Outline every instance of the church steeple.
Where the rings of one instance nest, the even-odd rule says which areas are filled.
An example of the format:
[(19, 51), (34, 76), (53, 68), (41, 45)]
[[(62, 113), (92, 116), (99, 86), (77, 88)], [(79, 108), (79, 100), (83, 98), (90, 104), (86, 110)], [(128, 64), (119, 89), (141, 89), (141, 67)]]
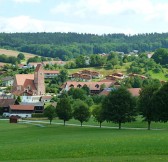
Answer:
[(34, 83), (37, 90), (37, 95), (44, 95), (45, 93), (45, 87), (44, 76), (44, 72), (43, 68), (41, 64), (38, 64), (35, 70), (34, 77)]

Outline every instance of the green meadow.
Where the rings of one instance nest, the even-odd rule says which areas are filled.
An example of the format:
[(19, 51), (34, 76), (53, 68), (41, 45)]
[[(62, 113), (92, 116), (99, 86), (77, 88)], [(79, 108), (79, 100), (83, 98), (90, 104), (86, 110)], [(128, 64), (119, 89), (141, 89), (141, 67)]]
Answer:
[(149, 130), (132, 130), (124, 129), (120, 130), (116, 129), (83, 127), (70, 126), (42, 124), (43, 127), (33, 124), (25, 124), (21, 123), (15, 124), (11, 124), (7, 121), (0, 121), (0, 161), (23, 162), (67, 162), (65, 161), (72, 162), (98, 162), (135, 162), (133, 161), (140, 162), (157, 162), (159, 161), (164, 162), (168, 161), (168, 130), (164, 129), (147, 131)]

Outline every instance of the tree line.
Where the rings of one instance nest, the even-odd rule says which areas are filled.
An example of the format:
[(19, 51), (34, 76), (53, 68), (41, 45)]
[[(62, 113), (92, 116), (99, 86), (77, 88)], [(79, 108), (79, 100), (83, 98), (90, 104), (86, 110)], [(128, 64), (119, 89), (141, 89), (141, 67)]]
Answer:
[[(100, 123), (100, 127), (103, 122), (106, 121), (116, 123), (118, 123), (120, 130), (122, 123), (135, 121), (137, 115), (141, 115), (148, 124), (148, 130), (150, 130), (151, 123), (152, 121), (157, 122), (168, 122), (168, 93), (167, 95), (168, 88), (168, 83), (166, 83), (162, 86), (158, 86), (157, 84), (153, 84), (146, 86), (141, 89), (139, 97), (133, 97), (129, 91), (125, 87), (115, 88), (112, 89), (108, 96), (89, 96), (89, 90), (87, 86), (82, 88), (71, 88), (68, 92), (64, 92), (57, 101), (58, 102), (56, 107), (49, 105), (44, 111), (45, 116), (52, 122), (53, 118), (57, 116), (60, 119), (64, 121), (64, 126), (66, 121), (68, 121), (73, 118), (81, 122), (81, 127), (83, 122), (87, 122), (92, 115), (96, 121)], [(92, 110), (89, 108), (92, 104)]]
[(13, 49), (18, 50), (22, 52), (26, 52), (36, 54), (41, 56), (48, 57), (59, 58), (63, 60), (68, 60), (74, 58), (80, 54), (88, 55), (89, 54), (108, 53), (111, 51), (118, 51), (128, 53), (134, 50), (138, 50), (140, 52), (150, 51), (154, 51), (159, 48), (168, 48), (168, 33), (164, 33), (160, 34), (159, 33), (139, 34), (135, 35), (115, 34), (107, 34), (101, 35), (91, 34), (65, 33), (48, 33), (42, 32), (44, 33), (0, 33), (0, 47), (2, 48)]

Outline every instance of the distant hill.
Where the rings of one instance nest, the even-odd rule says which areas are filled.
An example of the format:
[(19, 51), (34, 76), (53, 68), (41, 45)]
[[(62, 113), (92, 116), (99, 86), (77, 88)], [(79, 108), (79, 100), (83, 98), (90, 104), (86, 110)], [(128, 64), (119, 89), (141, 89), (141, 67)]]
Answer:
[(106, 34), (102, 35), (88, 34), (82, 33), (84, 34), (72, 33), (48, 33), (42, 32), (44, 33), (0, 33), (0, 48), (12, 49), (24, 52), (33, 53), (40, 56), (56, 58), (57, 57), (63, 60), (68, 60), (74, 58), (79, 55), (83, 54), (84, 55), (93, 54), (108, 53), (112, 51), (116, 51), (123, 52), (126, 54), (136, 50), (140, 53), (145, 52), (149, 52), (154, 51), (159, 48), (168, 48), (168, 33), (151, 33), (131, 35), (126, 35), (121, 33), (117, 34)]
[(23, 53), (25, 56), (26, 60), (35, 56), (36, 56), (36, 55), (28, 53), (22, 52), (17, 51), (13, 50), (0, 49), (0, 55), (3, 54), (7, 55), (8, 56), (13, 56), (18, 57), (16, 56), (20, 53)]

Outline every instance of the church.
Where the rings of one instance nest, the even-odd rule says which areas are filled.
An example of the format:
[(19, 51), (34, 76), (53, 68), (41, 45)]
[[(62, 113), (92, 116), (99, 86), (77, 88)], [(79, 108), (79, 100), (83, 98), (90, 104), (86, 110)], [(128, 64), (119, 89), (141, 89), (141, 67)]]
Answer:
[(44, 72), (43, 68), (41, 64), (38, 64), (35, 70), (34, 74), (16, 74), (14, 80), (14, 82), (12, 90), (12, 94), (19, 96), (28, 96), (41, 95), (45, 95), (45, 87), (44, 76)]

